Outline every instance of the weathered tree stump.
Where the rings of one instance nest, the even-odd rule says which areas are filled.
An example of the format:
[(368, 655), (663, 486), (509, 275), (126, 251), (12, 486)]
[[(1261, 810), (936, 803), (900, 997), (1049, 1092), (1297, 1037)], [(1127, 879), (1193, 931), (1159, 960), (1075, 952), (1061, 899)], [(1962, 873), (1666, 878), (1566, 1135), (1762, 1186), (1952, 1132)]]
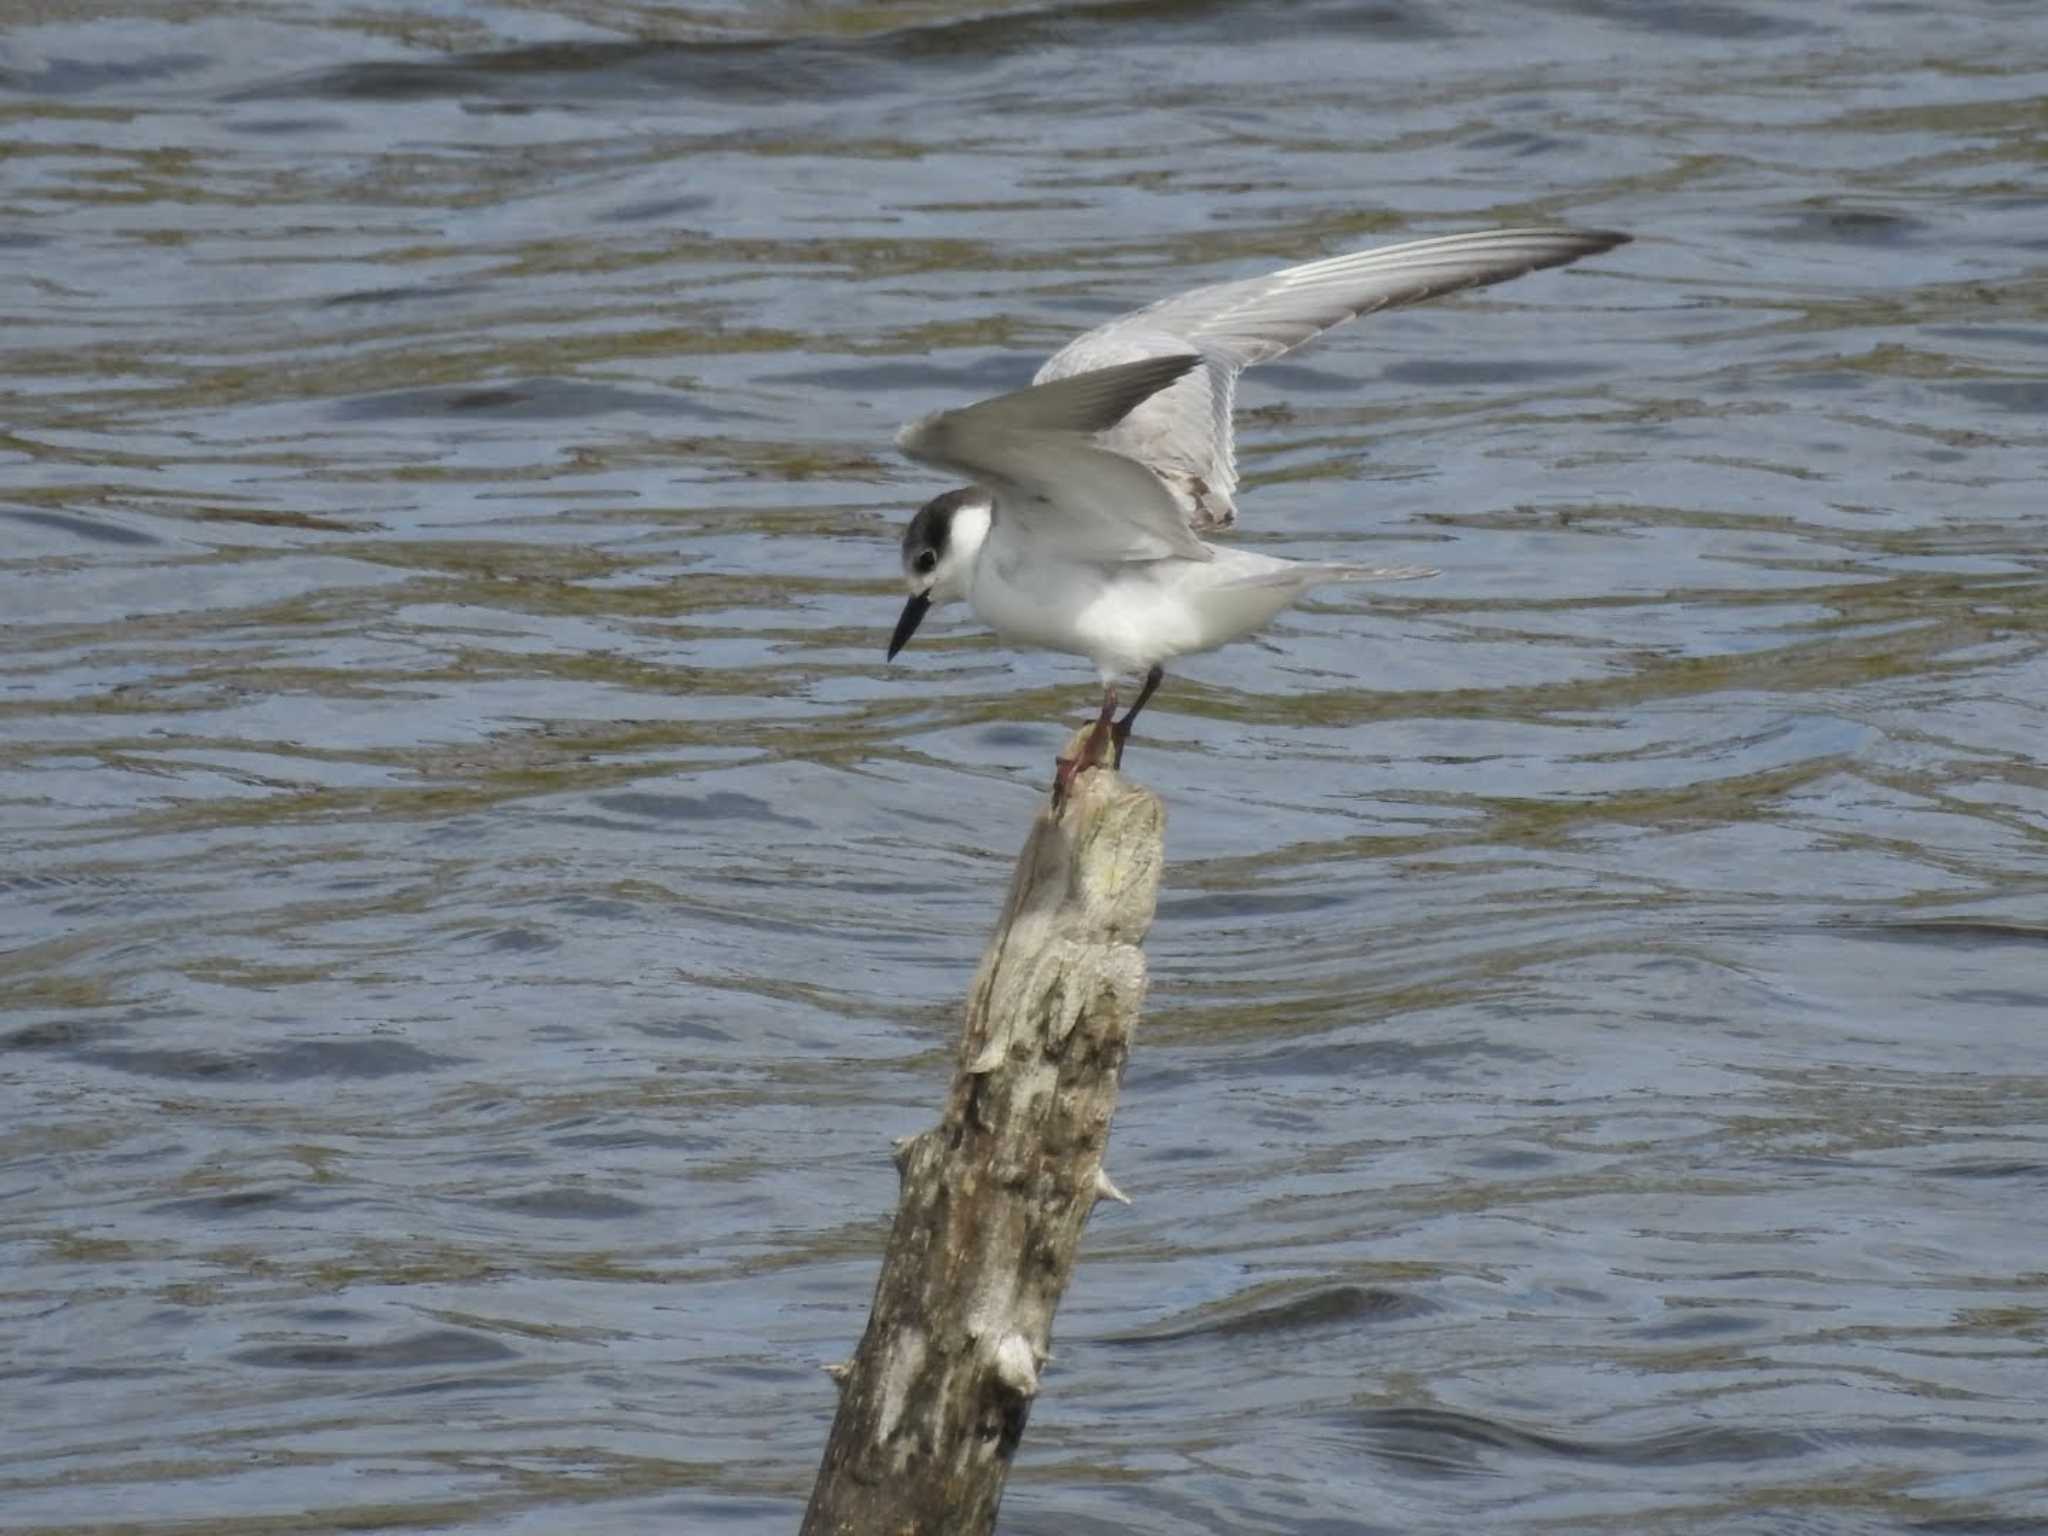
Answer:
[(1052, 1318), (1073, 1268), (1084, 1224), (1098, 1199), (1123, 1199), (1102, 1169), (1104, 1151), (1146, 979), (1140, 944), (1152, 920), (1163, 859), (1164, 810), (1157, 797), (1105, 768), (1082, 773), (1062, 808), (1042, 812), (1021, 852), (1006, 907), (973, 983), (950, 1098), (939, 1126), (897, 1143), (902, 1192), (866, 1332), (852, 1361), (831, 1369), (843, 1393), (802, 1530), (808, 1536), (967, 1536), (992, 1532), (1005, 1479), (1048, 1357)]

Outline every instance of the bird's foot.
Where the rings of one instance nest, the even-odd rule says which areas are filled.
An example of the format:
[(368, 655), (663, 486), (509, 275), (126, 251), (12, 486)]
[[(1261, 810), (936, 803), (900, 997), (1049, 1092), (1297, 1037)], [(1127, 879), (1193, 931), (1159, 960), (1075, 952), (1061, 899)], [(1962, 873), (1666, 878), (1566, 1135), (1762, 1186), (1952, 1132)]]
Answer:
[(1110, 727), (1111, 745), (1110, 766), (1120, 770), (1126, 744), (1130, 734), (1131, 726), (1128, 717), (1115, 723)]
[(1052, 791), (1052, 806), (1056, 812), (1064, 803), (1071, 788), (1073, 780), (1082, 765), (1078, 750), (1074, 755), (1059, 757), (1055, 760), (1056, 768)]
[(1112, 765), (1120, 770), (1124, 751), (1134, 720), (1162, 683), (1164, 676), (1162, 668), (1156, 664), (1149, 669), (1142, 689), (1129, 711), (1122, 718), (1110, 723), (1108, 710), (1103, 715), (1104, 723), (1109, 723), (1113, 750)]
[(1108, 764), (1114, 767), (1121, 757), (1121, 739), (1117, 736), (1115, 723), (1107, 719), (1100, 719), (1075, 736), (1070, 755), (1057, 757), (1052, 802), (1055, 810), (1062, 806), (1076, 778), (1087, 769)]

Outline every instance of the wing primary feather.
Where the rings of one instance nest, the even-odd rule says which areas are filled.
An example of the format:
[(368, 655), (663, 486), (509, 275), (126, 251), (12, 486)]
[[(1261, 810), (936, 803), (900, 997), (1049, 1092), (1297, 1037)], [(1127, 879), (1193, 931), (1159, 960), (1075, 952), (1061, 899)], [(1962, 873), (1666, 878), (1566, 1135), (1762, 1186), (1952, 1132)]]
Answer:
[(1254, 277), (1200, 287), (1111, 320), (1077, 338), (1050, 358), (1036, 376), (1044, 384), (1144, 358), (1200, 351), (1207, 368), (1139, 401), (1114, 427), (1102, 430), (1101, 445), (1138, 460), (1160, 475), (1196, 529), (1228, 526), (1236, 519), (1232, 496), (1237, 484), (1232, 416), (1236, 378), (1244, 368), (1279, 357), (1335, 326), (1374, 312), (1410, 305), (1598, 254), (1629, 242), (1623, 232), (1538, 226), (1474, 231), (1341, 254)]
[(898, 445), (911, 458), (931, 458), (949, 442), (987, 432), (1069, 432), (1090, 435), (1113, 427), (1147, 398), (1170, 385), (1204, 361), (1198, 353), (1180, 352), (1085, 372), (1008, 393), (958, 409), (923, 416), (899, 432)]
[(1114, 426), (1146, 399), (1165, 388), (1204, 361), (1199, 353), (1187, 351), (1074, 375), (1049, 385), (1035, 385), (968, 408), (967, 415), (983, 414), (990, 425), (1010, 429), (1096, 433)]

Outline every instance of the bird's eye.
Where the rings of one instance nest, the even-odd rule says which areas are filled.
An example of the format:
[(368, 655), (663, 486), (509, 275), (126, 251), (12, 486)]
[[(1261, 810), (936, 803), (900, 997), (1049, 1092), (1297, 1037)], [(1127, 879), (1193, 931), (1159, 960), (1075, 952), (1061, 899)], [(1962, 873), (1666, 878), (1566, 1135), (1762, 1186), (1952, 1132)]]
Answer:
[(914, 562), (915, 570), (921, 574), (929, 574), (934, 570), (937, 563), (937, 557), (934, 551), (928, 549), (919, 553)]

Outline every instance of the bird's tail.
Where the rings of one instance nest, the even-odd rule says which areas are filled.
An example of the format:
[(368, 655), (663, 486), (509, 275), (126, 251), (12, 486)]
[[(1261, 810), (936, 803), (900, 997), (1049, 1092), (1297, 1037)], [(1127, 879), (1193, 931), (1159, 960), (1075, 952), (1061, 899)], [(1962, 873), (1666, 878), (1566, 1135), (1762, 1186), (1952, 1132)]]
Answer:
[(1222, 585), (1244, 587), (1284, 587), (1300, 591), (1323, 584), (1414, 580), (1433, 577), (1440, 573), (1436, 568), (1416, 566), (1371, 567), (1334, 563), (1285, 562), (1268, 569), (1234, 577)]
[(1367, 582), (1402, 581), (1431, 578), (1441, 573), (1436, 568), (1413, 565), (1382, 567), (1371, 567), (1337, 564), (1319, 566), (1323, 580), (1343, 582)]

